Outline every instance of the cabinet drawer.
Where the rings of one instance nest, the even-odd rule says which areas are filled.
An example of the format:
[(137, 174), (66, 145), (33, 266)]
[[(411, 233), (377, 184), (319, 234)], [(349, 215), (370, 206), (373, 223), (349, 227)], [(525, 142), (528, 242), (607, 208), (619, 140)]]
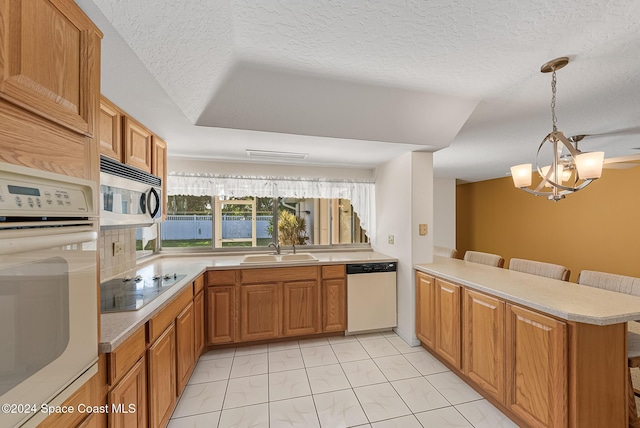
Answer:
[(345, 277), (345, 265), (330, 265), (328, 266), (322, 266), (321, 269), (322, 278), (325, 279), (337, 278), (341, 278)]
[(236, 270), (221, 270), (217, 271), (207, 271), (207, 286), (226, 285), (235, 285), (236, 279)]
[(196, 295), (201, 291), (204, 289), (205, 278), (204, 275), (200, 275), (195, 279), (194, 284), (194, 295)]
[(191, 301), (193, 297), (193, 288), (190, 284), (185, 290), (181, 292), (177, 298), (150, 320), (147, 322), (147, 342), (152, 344), (174, 320)]
[(307, 266), (305, 267), (296, 267), (268, 268), (248, 269), (240, 271), (242, 284), (272, 282), (304, 280), (315, 280), (318, 276), (318, 266)]
[(144, 327), (141, 327), (112, 352), (108, 354), (109, 358), (109, 362), (108, 381), (111, 386), (115, 385), (120, 379), (139, 359), (145, 353), (145, 334)]

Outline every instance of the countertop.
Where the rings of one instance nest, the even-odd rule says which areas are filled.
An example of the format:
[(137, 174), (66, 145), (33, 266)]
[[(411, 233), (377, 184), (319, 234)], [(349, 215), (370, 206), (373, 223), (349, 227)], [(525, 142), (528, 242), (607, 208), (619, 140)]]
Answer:
[(565, 320), (596, 325), (609, 325), (640, 319), (640, 297), (605, 290), (564, 281), (547, 278), (525, 273), (444, 257), (434, 256), (434, 262), (429, 264), (419, 264), (414, 266), (415, 269), (501, 298), (557, 317)]
[(138, 311), (134, 311), (101, 314), (101, 336), (99, 346), (99, 353), (109, 353), (157, 313), (168, 303), (178, 296), (182, 290), (201, 274), (208, 270), (240, 269), (246, 269), (272, 267), (283, 267), (373, 262), (393, 262), (397, 259), (372, 251), (346, 251), (312, 252), (319, 261), (283, 263), (285, 262), (258, 264), (240, 264), (244, 254), (219, 255), (200, 255), (188, 254), (162, 255), (142, 264), (136, 268), (119, 276), (127, 275), (149, 277), (155, 274), (176, 273), (187, 276)]

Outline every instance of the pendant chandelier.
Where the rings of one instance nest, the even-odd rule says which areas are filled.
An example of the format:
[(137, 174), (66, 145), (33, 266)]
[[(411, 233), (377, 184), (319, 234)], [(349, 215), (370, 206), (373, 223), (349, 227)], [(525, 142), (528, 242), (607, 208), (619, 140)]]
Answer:
[[(546, 196), (548, 200), (558, 201), (565, 198), (565, 195), (581, 190), (594, 180), (601, 177), (604, 156), (604, 152), (581, 152), (578, 148), (578, 142), (585, 136), (566, 137), (563, 132), (557, 130), (557, 119), (555, 111), (556, 97), (556, 71), (566, 66), (570, 60), (566, 57), (560, 57), (544, 64), (541, 68), (541, 72), (546, 73), (552, 72), (552, 99), (551, 103), (552, 123), (552, 132), (545, 137), (538, 148), (536, 159), (536, 169), (542, 181), (534, 188), (530, 188), (532, 181), (532, 164), (524, 164), (511, 167), (512, 176), (515, 187), (519, 188), (536, 196)], [(539, 166), (539, 157), (544, 146), (552, 149), (553, 159), (551, 165)]]

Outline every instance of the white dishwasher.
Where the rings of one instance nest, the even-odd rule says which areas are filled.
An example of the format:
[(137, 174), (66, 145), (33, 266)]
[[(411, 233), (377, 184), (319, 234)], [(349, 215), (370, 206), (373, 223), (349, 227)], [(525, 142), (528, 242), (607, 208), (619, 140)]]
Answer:
[(347, 334), (359, 333), (368, 331), (387, 330), (397, 326), (397, 293), (396, 276), (397, 264), (393, 262), (378, 263), (347, 264)]

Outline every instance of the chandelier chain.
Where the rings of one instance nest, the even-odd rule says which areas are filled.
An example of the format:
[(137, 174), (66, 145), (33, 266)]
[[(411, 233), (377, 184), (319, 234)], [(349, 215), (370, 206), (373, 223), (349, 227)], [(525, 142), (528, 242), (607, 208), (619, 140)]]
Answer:
[(553, 131), (557, 131), (557, 119), (555, 111), (556, 99), (556, 70), (554, 69), (552, 73), (552, 79), (551, 83), (552, 91), (551, 110), (552, 114), (552, 119)]

